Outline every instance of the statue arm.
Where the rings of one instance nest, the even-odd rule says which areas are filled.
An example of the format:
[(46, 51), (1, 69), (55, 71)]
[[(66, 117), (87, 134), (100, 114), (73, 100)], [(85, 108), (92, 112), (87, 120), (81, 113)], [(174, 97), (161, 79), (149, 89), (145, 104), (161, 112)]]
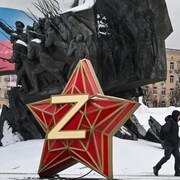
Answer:
[(85, 58), (89, 59), (90, 54), (89, 51), (88, 47), (87, 47), (86, 43), (84, 43), (85, 51)]
[(65, 42), (68, 38), (68, 29), (64, 26), (66, 25), (61, 24), (61, 26), (59, 26), (59, 32), (60, 34), (64, 41), (65, 39)]
[(17, 53), (13, 51), (13, 53), (10, 59), (9, 60), (10, 63), (16, 63), (17, 57), (18, 59), (18, 54)]
[(48, 47), (52, 45), (54, 40), (54, 36), (51, 32), (49, 35), (48, 33), (48, 36), (45, 41), (45, 47)]
[(11, 29), (2, 22), (0, 22), (0, 28), (4, 30), (6, 33), (10, 35), (10, 34), (14, 32), (15, 31)]
[(13, 52), (11, 58), (9, 60), (10, 63), (16, 63), (16, 61), (18, 57), (18, 53), (16, 52), (17, 48), (18, 45), (15, 43), (13, 43)]
[(34, 49), (30, 43), (29, 43), (27, 47), (27, 56), (29, 60), (33, 60), (34, 56)]
[(75, 50), (75, 44), (74, 40), (72, 40), (69, 47), (67, 54), (69, 56), (71, 56)]

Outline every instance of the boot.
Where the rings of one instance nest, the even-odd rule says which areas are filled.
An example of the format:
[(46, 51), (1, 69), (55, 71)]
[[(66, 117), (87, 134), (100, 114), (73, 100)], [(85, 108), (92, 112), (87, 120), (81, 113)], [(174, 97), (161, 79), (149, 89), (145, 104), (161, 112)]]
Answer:
[(158, 170), (156, 166), (153, 167), (153, 172), (155, 176), (158, 176), (158, 174), (159, 168)]
[(173, 176), (180, 176), (180, 173), (175, 172), (175, 175)]

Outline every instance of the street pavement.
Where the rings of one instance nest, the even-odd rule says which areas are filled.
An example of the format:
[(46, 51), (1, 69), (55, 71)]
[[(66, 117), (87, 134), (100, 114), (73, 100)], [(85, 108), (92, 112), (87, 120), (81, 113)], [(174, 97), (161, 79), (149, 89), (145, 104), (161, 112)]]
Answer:
[[(24, 173), (18, 174), (19, 173), (13, 174), (6, 174), (1, 173), (0, 176), (0, 180), (76, 180), (80, 179), (85, 180), (105, 180), (105, 178), (99, 178), (101, 179), (94, 177), (84, 177), (82, 178), (73, 176), (69, 177), (65, 176), (64, 177), (46, 178), (43, 179), (39, 178), (38, 174), (22, 174)], [(114, 178), (114, 180), (179, 180), (180, 178), (180, 177), (177, 177), (169, 175), (162, 175), (158, 176), (148, 175), (119, 175)]]

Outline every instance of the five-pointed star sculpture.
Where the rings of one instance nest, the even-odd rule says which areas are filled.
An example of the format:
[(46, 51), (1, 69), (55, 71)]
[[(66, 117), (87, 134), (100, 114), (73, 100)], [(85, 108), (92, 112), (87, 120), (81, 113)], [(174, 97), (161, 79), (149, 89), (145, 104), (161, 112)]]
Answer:
[(118, 130), (128, 119), (137, 108), (138, 108), (139, 104), (135, 102), (109, 96), (105, 96), (100, 86), (91, 64), (88, 60), (84, 59), (79, 62), (61, 95), (52, 96), (50, 99), (48, 99), (30, 104), (28, 106), (46, 133), (43, 151), (39, 168), (39, 173), (40, 177), (49, 177), (73, 165), (78, 162), (80, 162), (94, 170), (100, 174), (108, 178), (113, 178), (112, 161), (112, 137)]

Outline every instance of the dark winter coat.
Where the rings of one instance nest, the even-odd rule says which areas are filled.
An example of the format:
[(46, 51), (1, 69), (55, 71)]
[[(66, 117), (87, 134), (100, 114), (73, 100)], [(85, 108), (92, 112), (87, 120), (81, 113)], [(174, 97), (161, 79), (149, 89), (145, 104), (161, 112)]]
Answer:
[(177, 119), (173, 118), (174, 117), (170, 115), (166, 117), (165, 120), (166, 122), (164, 128), (165, 137), (164, 138), (164, 145), (167, 146), (174, 146), (172, 147), (178, 146), (179, 140), (179, 135), (178, 137), (179, 129)]

